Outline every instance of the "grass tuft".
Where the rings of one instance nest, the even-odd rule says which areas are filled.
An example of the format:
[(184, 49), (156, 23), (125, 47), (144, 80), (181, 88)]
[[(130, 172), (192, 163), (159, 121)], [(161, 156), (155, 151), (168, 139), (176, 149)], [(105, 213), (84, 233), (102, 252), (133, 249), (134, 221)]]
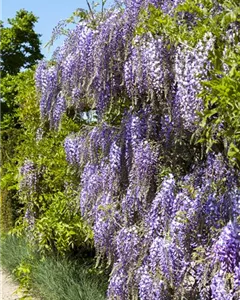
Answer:
[(64, 258), (51, 257), (41, 258), (39, 254), (33, 252), (32, 250), (23, 238), (19, 238), (15, 236), (8, 235), (1, 239), (1, 246), (0, 250), (2, 266), (10, 272), (15, 274), (17, 278), (20, 273), (22, 282), (26, 282), (23, 273), (16, 272), (16, 270), (22, 270), (22, 265), (27, 266), (27, 272), (28, 279), (27, 286), (30, 286), (34, 294), (44, 300), (102, 300), (106, 299), (107, 282), (108, 278), (106, 274), (100, 274), (93, 271), (93, 262), (89, 260)]

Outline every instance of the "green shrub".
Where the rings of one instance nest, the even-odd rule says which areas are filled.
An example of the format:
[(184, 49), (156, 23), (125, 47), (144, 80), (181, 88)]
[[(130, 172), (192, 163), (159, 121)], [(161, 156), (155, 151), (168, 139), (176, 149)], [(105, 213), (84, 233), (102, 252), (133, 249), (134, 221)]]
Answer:
[[(65, 115), (58, 131), (51, 130), (48, 121), (41, 121), (38, 97), (35, 88), (34, 71), (28, 70), (10, 78), (10, 82), (3, 82), (3, 95), (9, 98), (9, 92), (16, 107), (11, 116), (17, 120), (17, 128), (11, 125), (11, 120), (5, 118), (2, 128), (1, 136), (3, 147), (4, 162), (1, 171), (1, 187), (3, 191), (1, 200), (2, 230), (8, 231), (15, 222), (13, 232), (20, 234), (27, 234), (34, 246), (44, 254), (54, 252), (63, 255), (72, 251), (92, 251), (93, 245), (93, 234), (90, 229), (82, 220), (76, 196), (80, 180), (78, 175), (74, 170), (69, 168), (66, 159), (63, 145), (65, 137), (71, 132), (77, 132), (85, 121), (76, 116), (74, 120)], [(21, 173), (21, 169), (28, 162), (32, 162), (37, 181), (34, 186), (24, 185), (24, 181), (28, 175)], [(12, 129), (14, 135), (9, 134)], [(12, 153), (8, 152), (11, 147)]]

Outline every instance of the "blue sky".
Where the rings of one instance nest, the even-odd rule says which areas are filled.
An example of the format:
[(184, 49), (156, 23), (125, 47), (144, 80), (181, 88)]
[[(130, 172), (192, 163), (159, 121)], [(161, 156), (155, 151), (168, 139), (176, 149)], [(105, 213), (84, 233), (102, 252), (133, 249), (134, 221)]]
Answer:
[[(4, 22), (6, 24), (7, 19), (15, 16), (16, 11), (22, 8), (32, 12), (39, 17), (38, 22), (35, 27), (36, 32), (42, 34), (41, 40), (42, 42), (42, 52), (48, 60), (49, 59), (54, 48), (49, 51), (46, 47), (44, 50), (43, 46), (49, 41), (51, 36), (52, 30), (57, 24), (61, 20), (68, 18), (77, 8), (82, 8), (87, 9), (87, 4), (85, 0), (0, 0), (2, 5), (1, 10), (1, 18)], [(62, 43), (62, 39), (56, 42), (55, 47)], [(89, 1), (90, 3), (93, 1)]]

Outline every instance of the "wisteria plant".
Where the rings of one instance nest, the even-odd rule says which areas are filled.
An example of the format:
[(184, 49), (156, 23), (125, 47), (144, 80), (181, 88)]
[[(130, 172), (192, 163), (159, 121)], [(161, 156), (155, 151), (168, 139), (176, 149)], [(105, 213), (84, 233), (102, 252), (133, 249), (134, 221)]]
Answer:
[[(240, 186), (237, 166), (239, 162), (239, 111), (236, 99), (239, 94), (239, 68), (237, 64), (239, 57), (239, 7), (236, 1), (196, 0), (192, 1), (124, 0), (103, 12), (101, 18), (84, 18), (69, 32), (62, 46), (55, 52), (52, 63), (41, 61), (35, 75), (37, 89), (40, 95), (40, 109), (42, 121), (51, 128), (58, 131), (66, 115), (73, 110), (72, 118), (82, 117), (92, 110), (96, 115), (96, 122), (86, 123), (79, 132), (72, 132), (66, 138), (64, 144), (66, 159), (71, 169), (78, 171), (79, 206), (83, 217), (93, 229), (95, 246), (98, 257), (108, 260), (112, 269), (107, 295), (109, 299), (125, 300), (132, 299), (150, 300), (181, 299), (221, 300), (225, 299), (238, 300), (240, 292), (239, 279), (240, 257)], [(200, 137), (201, 146), (191, 143)]]

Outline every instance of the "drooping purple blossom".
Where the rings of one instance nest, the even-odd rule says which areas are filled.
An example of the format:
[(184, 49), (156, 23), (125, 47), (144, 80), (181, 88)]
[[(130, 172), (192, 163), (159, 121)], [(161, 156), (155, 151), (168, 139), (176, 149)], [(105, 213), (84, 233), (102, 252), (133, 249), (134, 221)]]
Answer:
[(127, 228), (123, 228), (119, 231), (117, 236), (116, 239), (116, 248), (117, 256), (122, 265), (130, 265), (136, 263), (137, 263), (138, 259), (140, 243), (140, 239), (137, 230), (137, 228), (133, 226), (134, 227)]
[(168, 79), (170, 71), (170, 69), (165, 67), (168, 63), (167, 61), (171, 55), (166, 55), (166, 49), (161, 39), (154, 39), (151, 37), (146, 37), (146, 40), (136, 38), (132, 47), (131, 53), (129, 57), (124, 66), (124, 76), (128, 95), (136, 102), (140, 101), (138, 99), (142, 97), (147, 97), (147, 99), (161, 98), (165, 90), (164, 85)]
[(108, 299), (116, 299), (123, 300), (127, 299), (128, 295), (128, 275), (125, 269), (120, 267), (118, 263), (117, 263), (113, 265), (113, 273), (112, 273), (108, 287), (108, 289), (107, 293)]
[(223, 229), (218, 239), (214, 245), (213, 250), (213, 254), (215, 263), (218, 262), (220, 263), (220, 267), (222, 271), (230, 273), (233, 273), (236, 267), (239, 265), (240, 261), (240, 232), (239, 225), (230, 221)]
[(77, 155), (77, 151), (76, 139), (75, 139), (71, 137), (67, 137), (64, 142), (64, 145), (66, 156), (67, 161), (71, 164), (73, 164), (77, 162), (77, 158), (76, 160)]
[(122, 209), (124, 210), (126, 218), (126, 222), (132, 222), (135, 214), (139, 214), (143, 216), (145, 213), (147, 202), (147, 198), (151, 196), (153, 186), (152, 186), (156, 172), (156, 163), (158, 156), (158, 152), (156, 148), (152, 146), (146, 141), (142, 141), (134, 150), (131, 172), (129, 174), (129, 184), (127, 189), (126, 194), (122, 201)]
[(30, 231), (34, 228), (35, 220), (35, 214), (31, 208), (27, 208), (26, 213), (25, 211), (24, 219), (27, 223), (27, 227), (28, 227), (27, 233), (29, 233), (29, 231)]
[(141, 300), (150, 300), (161, 299), (165, 300), (170, 299), (170, 295), (168, 290), (167, 283), (158, 276), (154, 276), (147, 265), (143, 265), (138, 271), (138, 275), (140, 278), (138, 286), (139, 292), (139, 296)]
[[(58, 88), (58, 71), (56, 67), (57, 66), (51, 66), (46, 70), (41, 72), (41, 75), (44, 76), (41, 83), (42, 85), (42, 90), (40, 102), (40, 109), (41, 117), (43, 118), (47, 117), (50, 118), (50, 113), (52, 109), (53, 102), (55, 101), (55, 97), (57, 96)], [(40, 82), (39, 85), (40, 87)]]
[(120, 173), (121, 167), (121, 153), (122, 155), (121, 147), (115, 142), (113, 142), (110, 149), (109, 156), (110, 167), (113, 173), (113, 175)]
[(53, 110), (52, 115), (53, 113), (52, 121), (53, 119), (53, 125), (56, 129), (60, 126), (59, 125), (62, 115), (66, 110), (66, 100), (62, 95), (58, 95), (54, 104)]
[(38, 175), (37, 177), (37, 170), (35, 165), (33, 161), (29, 160), (26, 160), (20, 169), (20, 174), (22, 177), (20, 184), (20, 190), (26, 190), (30, 192), (31, 194), (36, 188)]
[(194, 49), (189, 49), (182, 45), (177, 47), (176, 51), (175, 64), (175, 70), (176, 74), (175, 78), (175, 82), (177, 86), (177, 91), (175, 95), (175, 118), (181, 118), (184, 128), (192, 132), (196, 127), (196, 123), (199, 119), (196, 112), (202, 110), (203, 106), (202, 100), (197, 96), (200, 92), (202, 87), (200, 82), (207, 79), (207, 73), (210, 68), (208, 57), (209, 53), (212, 48), (214, 43), (214, 39), (211, 34), (205, 34), (203, 41), (199, 41), (199, 42)]
[(44, 93), (46, 89), (47, 85), (47, 62), (43, 60), (39, 63), (35, 73), (35, 79), (36, 87), (39, 92)]
[(227, 291), (226, 288), (226, 280), (224, 277), (224, 273), (220, 271), (214, 275), (214, 276), (211, 282), (211, 287), (212, 299), (215, 300), (233, 300), (233, 296), (230, 290)]
[(173, 208), (175, 197), (174, 193), (175, 185), (175, 181), (172, 174), (171, 174), (163, 180), (160, 191), (158, 192), (151, 205), (149, 213), (146, 217), (146, 224), (149, 231), (149, 235), (152, 237), (156, 237), (156, 235), (160, 235), (163, 231), (167, 231), (169, 225), (172, 220), (172, 214), (174, 213)]
[(96, 249), (100, 253), (106, 254), (108, 258), (111, 258), (116, 251), (116, 247), (114, 241), (116, 233), (121, 225), (121, 218), (118, 210), (117, 209), (111, 194), (107, 194), (102, 196), (102, 197), (98, 202), (97, 206), (95, 210), (94, 223), (93, 229), (94, 233), (94, 241)]

